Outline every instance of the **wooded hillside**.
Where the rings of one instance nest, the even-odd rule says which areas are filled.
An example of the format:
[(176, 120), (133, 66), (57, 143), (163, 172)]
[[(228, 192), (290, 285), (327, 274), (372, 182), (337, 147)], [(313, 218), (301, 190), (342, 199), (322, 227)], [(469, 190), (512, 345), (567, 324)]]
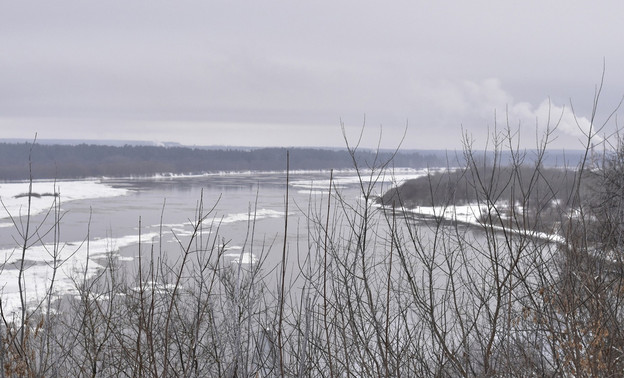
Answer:
[[(149, 175), (164, 173), (196, 173), (226, 171), (286, 170), (286, 150), (282, 148), (265, 148), (249, 150), (221, 149), (222, 150), (178, 147), (134, 146), (127, 145), (122, 147), (83, 144), (77, 145), (50, 145), (36, 144), (32, 146), (28, 143), (0, 143), (0, 180), (16, 180), (28, 178), (29, 153), (31, 156), (33, 177), (37, 179), (53, 178), (57, 179), (110, 176)], [(346, 150), (334, 150), (307, 148), (290, 149), (290, 170), (344, 169), (353, 167), (352, 158)], [(418, 168), (430, 166), (446, 166), (446, 161), (441, 154), (411, 152), (398, 154), (394, 159), (395, 166)], [(362, 167), (373, 164), (375, 160), (385, 160), (392, 156), (390, 152), (377, 155), (373, 152), (364, 150), (357, 153), (358, 165)]]

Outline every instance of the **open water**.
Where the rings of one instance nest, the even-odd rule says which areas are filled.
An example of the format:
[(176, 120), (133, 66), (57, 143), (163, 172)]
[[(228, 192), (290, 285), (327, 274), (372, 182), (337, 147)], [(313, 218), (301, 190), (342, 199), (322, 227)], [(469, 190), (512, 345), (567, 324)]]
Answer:
[[(262, 258), (269, 267), (278, 264), (282, 253), (286, 209), (287, 181), (286, 172), (249, 172), (186, 176), (164, 176), (145, 178), (101, 179), (78, 181), (36, 182), (32, 192), (47, 193), (60, 192), (59, 228), (54, 228), (56, 213), (47, 211), (56, 197), (48, 196), (33, 199), (25, 262), (25, 282), (30, 297), (42, 296), (49, 284), (55, 253), (61, 265), (56, 276), (55, 291), (59, 294), (72, 291), (77, 277), (95, 274), (105, 258), (113, 254), (129, 268), (137, 262), (139, 241), (144, 252), (156, 249), (157, 253), (164, 253), (174, 260), (189, 240), (199, 212), (208, 216), (204, 222), (206, 232), (215, 232), (218, 226), (219, 243), (226, 246), (225, 258), (231, 263), (248, 263)], [(27, 197), (15, 198), (17, 194), (28, 192), (28, 183), (0, 183), (0, 196), (5, 206), (0, 217), (1, 294), (5, 310), (15, 307), (19, 296), (17, 290), (17, 275), (22, 259), (23, 236), (26, 232)], [(308, 237), (307, 214), (325, 212), (331, 172), (290, 172), (288, 191), (288, 224), (287, 243), (289, 254), (297, 254), (297, 245)], [(339, 192), (343, 201), (354, 203), (361, 200), (360, 179), (355, 171), (340, 171), (333, 174), (333, 193)], [(423, 170), (398, 169), (380, 180), (374, 191), (379, 194), (398, 182), (425, 174)]]

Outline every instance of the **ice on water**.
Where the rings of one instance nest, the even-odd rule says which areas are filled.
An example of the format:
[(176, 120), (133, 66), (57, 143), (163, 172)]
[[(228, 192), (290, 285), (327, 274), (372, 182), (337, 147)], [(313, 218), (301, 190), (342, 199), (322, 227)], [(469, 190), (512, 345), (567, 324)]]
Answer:
[[(96, 260), (119, 251), (119, 249), (137, 242), (135, 234), (121, 237), (87, 241), (81, 240), (52, 244), (42, 244), (31, 246), (26, 250), (23, 264), (25, 292), (29, 300), (27, 306), (32, 306), (52, 288), (53, 294), (64, 294), (74, 290), (76, 279), (90, 278), (101, 266)], [(31, 197), (30, 214), (33, 215), (47, 211), (59, 197), (62, 203), (78, 200), (121, 196), (128, 193), (127, 189), (115, 188), (98, 180), (85, 180), (83, 181), (35, 181), (32, 185), (32, 192), (38, 195)], [(19, 268), (21, 267), (22, 249), (17, 245), (12, 248), (0, 250), (0, 267), (1, 271), (0, 294), (5, 315), (15, 313), (21, 307), (18, 283)], [(3, 206), (0, 210), (0, 227), (12, 227), (11, 216), (15, 218), (27, 214), (29, 182), (11, 182), (9, 183), (0, 183), (0, 198)], [(55, 264), (57, 268), (54, 286), (50, 288), (51, 281)], [(144, 239), (155, 235), (143, 235)]]
[[(103, 198), (120, 196), (128, 194), (128, 190), (123, 188), (115, 188), (99, 180), (87, 180), (83, 181), (33, 181), (32, 192), (40, 195), (31, 197), (31, 214), (37, 214), (46, 211), (52, 206), (55, 199), (54, 195), (56, 192), (63, 203), (76, 200)], [(0, 213), (0, 227), (7, 227), (12, 225), (7, 220), (10, 214), (13, 216), (25, 215), (28, 208), (28, 198), (27, 194), (29, 190), (29, 182), (9, 182), (7, 183), (0, 183), (0, 199), (3, 203), (4, 207)]]

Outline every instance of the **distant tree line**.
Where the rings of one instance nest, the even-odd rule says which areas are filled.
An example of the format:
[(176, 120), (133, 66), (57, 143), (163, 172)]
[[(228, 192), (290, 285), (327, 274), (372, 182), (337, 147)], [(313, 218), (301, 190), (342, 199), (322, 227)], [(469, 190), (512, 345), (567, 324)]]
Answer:
[[(37, 179), (50, 178), (62, 179), (107, 176), (116, 177), (134, 175), (149, 175), (165, 173), (197, 173), (227, 171), (243, 171), (286, 170), (286, 148), (264, 148), (248, 150), (232, 149), (211, 150), (198, 148), (175, 147), (139, 146), (126, 145), (122, 147), (83, 144), (77, 145), (50, 145), (23, 143), (0, 143), (0, 180), (14, 180), (27, 179), (29, 175), (29, 153), (32, 166), (32, 176)], [(290, 148), (290, 169), (296, 170), (344, 169), (353, 167), (353, 157), (345, 150), (336, 150), (309, 148)], [(395, 166), (400, 167), (422, 168), (429, 166), (446, 166), (446, 159), (442, 153), (432, 153), (411, 152), (397, 154), (393, 161)], [(392, 152), (374, 152), (366, 150), (359, 150), (355, 157), (359, 166), (373, 165), (376, 161), (387, 160), (392, 156)]]

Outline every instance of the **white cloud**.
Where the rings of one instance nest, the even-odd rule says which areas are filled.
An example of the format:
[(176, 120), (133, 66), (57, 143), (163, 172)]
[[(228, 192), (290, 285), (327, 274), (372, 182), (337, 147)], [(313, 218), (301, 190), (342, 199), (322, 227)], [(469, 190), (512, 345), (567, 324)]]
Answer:
[(491, 115), (494, 109), (503, 109), (514, 101), (512, 96), (510, 95), (502, 89), (500, 80), (494, 78), (490, 78), (478, 83), (468, 81), (464, 82), (465, 93), (468, 98), (468, 102), (472, 104), (474, 109), (478, 110), (485, 115)]
[[(543, 123), (550, 122), (550, 126), (556, 126), (558, 130), (569, 135), (580, 138), (586, 138), (588, 133), (590, 132), (591, 122), (589, 119), (583, 116), (575, 115), (570, 106), (562, 106), (554, 104), (547, 100), (544, 100), (534, 111), (535, 117)], [(591, 130), (592, 134), (595, 130)]]
[(508, 123), (512, 129), (520, 128), (522, 135), (531, 137), (530, 142), (534, 140), (536, 128), (539, 136), (549, 130), (556, 129), (556, 135), (583, 141), (590, 129), (591, 122), (587, 117), (574, 113), (570, 106), (555, 103), (546, 98), (536, 105), (526, 101), (517, 101), (503, 86), (500, 80), (495, 78), (490, 78), (479, 82), (467, 81), (456, 83), (444, 82), (429, 91), (429, 100), (434, 103), (435, 110), (447, 113), (446, 119), (455, 119), (462, 123), (469, 132), (476, 134), (495, 122), (499, 125)]

